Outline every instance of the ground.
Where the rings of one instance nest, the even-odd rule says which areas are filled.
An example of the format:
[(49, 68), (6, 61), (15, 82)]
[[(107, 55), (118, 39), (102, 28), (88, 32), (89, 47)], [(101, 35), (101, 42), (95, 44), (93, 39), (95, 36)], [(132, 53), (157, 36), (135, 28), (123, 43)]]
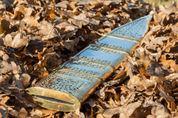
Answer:
[[(167, 5), (151, 4), (140, 1), (132, 0), (129, 2), (126, 0), (104, 1), (77, 1), (43, 0), (4, 0), (0, 2), (0, 16), (1, 24), (0, 47), (0, 109), (1, 117), (24, 118), (34, 118), (41, 117), (56, 118), (60, 117), (65, 118), (70, 118), (74, 117), (79, 118), (88, 118), (92, 117), (103, 118), (151, 118), (163, 117), (174, 118), (178, 117), (177, 109), (178, 101), (177, 95), (178, 61), (177, 51), (178, 41), (178, 8), (176, 3), (172, 2)], [(134, 20), (149, 14), (150, 12), (154, 13), (148, 31), (140, 42), (139, 46), (128, 56), (127, 60), (123, 61), (118, 69), (99, 86), (94, 92), (81, 106), (82, 107), (74, 112), (68, 113), (46, 109), (29, 102), (24, 96), (25, 89), (32, 86), (44, 77), (48, 75), (52, 72), (60, 65), (68, 60), (72, 56), (90, 44), (94, 43), (101, 37), (115, 28), (123, 25)]]

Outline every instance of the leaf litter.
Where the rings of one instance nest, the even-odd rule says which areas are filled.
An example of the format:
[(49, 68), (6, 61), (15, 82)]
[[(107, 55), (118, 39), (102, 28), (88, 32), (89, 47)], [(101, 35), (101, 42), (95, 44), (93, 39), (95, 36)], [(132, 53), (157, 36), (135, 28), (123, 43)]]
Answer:
[[(177, 88), (178, 84), (177, 80), (178, 76), (178, 57), (177, 53), (178, 43), (178, 9), (177, 4), (173, 2), (166, 6), (160, 5), (156, 7), (140, 0), (116, 0), (108, 1), (102, 0), (98, 1), (70, 0), (72, 1), (46, 0), (32, 0), (28, 1), (24, 0), (4, 0), (0, 2), (0, 22), (1, 20), (0, 50), (0, 117), (8, 117), (31, 118), (43, 117), (50, 118), (58, 117), (69, 118), (88, 118), (92, 117), (101, 118), (114, 118), (118, 117), (123, 118), (161, 118), (165, 117), (170, 118), (174, 118), (178, 117), (178, 92)], [(128, 56), (127, 60), (123, 61), (118, 69), (99, 86), (96, 90), (82, 105), (80, 109), (70, 113), (55, 111), (39, 107), (25, 99), (24, 94), (25, 88), (32, 86), (42, 78), (50, 73), (61, 64), (91, 43), (95, 43), (97, 39), (115, 28), (139, 18), (156, 11), (149, 25), (149, 30), (141, 41), (139, 46)]]

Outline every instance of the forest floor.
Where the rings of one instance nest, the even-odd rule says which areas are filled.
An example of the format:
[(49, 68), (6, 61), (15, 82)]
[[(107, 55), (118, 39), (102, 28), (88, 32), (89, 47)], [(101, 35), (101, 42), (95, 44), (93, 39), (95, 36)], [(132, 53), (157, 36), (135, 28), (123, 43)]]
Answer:
[[(177, 118), (178, 116), (178, 55), (178, 7), (175, 2), (171, 2), (165, 6), (146, 3), (142, 1), (138, 2), (134, 0), (131, 3), (126, 0), (89, 1), (85, 2), (75, 0), (71, 1), (49, 0), (18, 0), (4, 0), (0, 2), (0, 19), (1, 23), (0, 50), (0, 117), (19, 118), (36, 118), (40, 117), (49, 118), (96, 118), (158, 118)], [(24, 96), (25, 89), (32, 86), (59, 66), (88, 45), (96, 42), (96, 40), (112, 30), (122, 25), (149, 14), (151, 11), (155, 12), (149, 25), (149, 30), (145, 35), (137, 48), (129, 55), (127, 60), (123, 61), (118, 70), (108, 77), (82, 105), (80, 109), (70, 113), (55, 111), (43, 108), (29, 102)]]

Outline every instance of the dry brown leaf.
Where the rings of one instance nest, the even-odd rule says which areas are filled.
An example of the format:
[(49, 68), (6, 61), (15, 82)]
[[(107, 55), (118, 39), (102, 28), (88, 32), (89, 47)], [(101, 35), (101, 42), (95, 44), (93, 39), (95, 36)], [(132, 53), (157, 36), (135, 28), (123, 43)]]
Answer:
[(131, 116), (132, 114), (135, 110), (137, 108), (141, 105), (141, 101), (138, 101), (133, 103), (126, 105), (128, 106), (122, 107), (113, 108), (106, 110), (103, 114), (103, 116), (106, 118), (112, 118), (112, 116), (116, 114), (120, 114), (120, 118), (121, 116), (122, 118)]
[(162, 50), (166, 52), (170, 52), (170, 49), (175, 46), (176, 42), (173, 40), (170, 41), (168, 40), (166, 45), (164, 46)]
[(154, 16), (154, 20), (157, 21), (154, 23), (158, 24), (158, 23), (162, 25), (166, 25), (165, 26), (171, 23), (173, 20), (172, 16), (170, 15), (171, 11), (170, 13), (163, 12), (162, 12), (158, 13), (158, 14)]
[(11, 46), (12, 38), (11, 34), (7, 34), (5, 37), (4, 42), (5, 45), (7, 46)]
[(67, 1), (63, 1), (61, 2), (60, 2), (54, 6), (64, 8), (66, 9), (69, 4), (69, 2)]
[(39, 77), (40, 78), (42, 78), (48, 75), (49, 73), (45, 67), (41, 66), (41, 62), (38, 62), (38, 63), (34, 65), (34, 69), (31, 73), (31, 74)]
[(85, 15), (87, 14), (81, 13), (77, 16), (72, 17), (77, 20), (79, 20), (83, 22), (83, 25), (88, 25), (86, 24), (90, 23), (90, 19)]
[(126, 95), (131, 93), (131, 90), (127, 88), (127, 87), (123, 85), (124, 86), (120, 86), (121, 90), (121, 94), (126, 94)]
[(167, 9), (162, 5), (160, 3), (159, 8), (161, 12), (164, 12), (168, 14), (172, 13), (173, 12)]
[(69, 6), (71, 9), (75, 9), (76, 5), (77, 2), (70, 2)]
[(150, 64), (146, 69), (147, 73), (150, 75), (158, 76), (159, 77), (163, 77), (165, 73), (164, 72), (163, 68), (160, 64), (154, 62), (150, 63)]
[(67, 20), (72, 24), (76, 25), (77, 27), (82, 28), (83, 21), (82, 23), (82, 21), (70, 18), (70, 19)]
[(84, 114), (78, 110), (77, 110), (73, 113), (66, 114), (65, 113), (64, 118), (85, 118)]
[(91, 8), (89, 9), (95, 9), (101, 7), (102, 5), (100, 2), (96, 1), (89, 1), (90, 5), (91, 3)]
[(41, 111), (37, 109), (35, 110), (33, 109), (30, 113), (32, 117), (33, 118), (43, 117), (42, 116), (42, 111)]
[(10, 76), (5, 75), (1, 75), (0, 78), (0, 85), (4, 86), (2, 85), (5, 84), (5, 86), (8, 82), (10, 78), (8, 77)]
[(50, 23), (44, 20), (43, 21), (37, 24), (38, 30), (39, 28), (39, 33), (43, 36), (42, 39), (43, 40), (47, 40), (58, 36), (57, 35), (55, 32), (54, 26)]
[(22, 21), (23, 21), (30, 26), (37, 26), (38, 22), (37, 19), (33, 18), (35, 17), (29, 16), (27, 16), (23, 18)]
[(160, 90), (160, 95), (165, 99), (167, 103), (167, 107), (170, 111), (174, 111), (176, 108), (176, 106), (174, 98), (172, 96), (168, 95), (168, 92), (167, 94), (162, 86), (158, 86), (159, 92)]
[(9, 56), (6, 54), (5, 53), (2, 57), (3, 60), (5, 61), (9, 61)]
[(1, 2), (0, 3), (0, 10), (5, 10), (6, 9), (6, 5)]
[(80, 109), (77, 109), (75, 112), (76, 116), (77, 114), (79, 118), (85, 118), (84, 113), (80, 112)]
[(108, 21), (106, 21), (104, 22), (103, 23), (104, 26), (112, 27), (114, 25), (110, 22)]
[(12, 78), (13, 80), (11, 88), (14, 89), (21, 90), (19, 89), (24, 89), (23, 83), (20, 81), (20, 75), (18, 74), (14, 75)]
[(50, 116), (48, 115), (53, 114), (57, 112), (57, 111), (52, 110), (48, 109), (44, 109), (40, 107), (36, 107), (35, 110), (33, 109), (30, 114), (32, 115), (30, 116), (35, 116), (40, 117), (41, 115), (46, 116)]
[[(132, 76), (134, 77), (130, 77), (130, 79), (128, 83), (128, 86), (131, 88), (130, 86), (133, 85), (133, 86), (139, 83), (139, 82), (143, 79), (137, 76)], [(133, 89), (133, 88), (132, 87), (132, 89)]]
[[(65, 31), (64, 32), (77, 30), (79, 28), (76, 26), (72, 25), (67, 22), (61, 22), (63, 23), (59, 23), (59, 24), (55, 26), (58, 28), (62, 30), (63, 30)], [(65, 29), (66, 30), (64, 30), (64, 29)]]
[[(174, 71), (176, 72), (177, 71), (177, 65), (176, 62), (174, 60), (166, 60), (166, 55), (162, 55), (160, 59), (161, 60), (160, 64), (162, 64), (164, 69), (166, 69), (172, 71), (173, 73)], [(170, 67), (171, 67), (171, 68)], [(169, 68), (170, 68), (170, 69)]]
[(16, 20), (21, 20), (23, 17), (25, 13), (24, 6), (19, 6), (21, 7), (16, 7), (14, 10), (14, 14), (13, 18)]
[(64, 47), (72, 52), (76, 53), (75, 49), (75, 45), (76, 47), (77, 45), (80, 40), (80, 38), (77, 38), (73, 40), (66, 40), (64, 43)]
[(21, 38), (21, 33), (18, 33), (14, 38), (13, 40), (12, 37), (10, 34), (6, 35), (5, 40), (4, 38), (4, 43), (5, 45), (16, 49), (19, 48), (26, 46), (28, 43), (28, 39), (24, 38)]
[(149, 44), (149, 39), (152, 34), (159, 31), (161, 28), (160, 26), (156, 27), (153, 27), (146, 35), (142, 40), (141, 44), (142, 46), (145, 42), (145, 44)]
[[(53, 70), (52, 69), (55, 67), (56, 67), (62, 63), (62, 59), (57, 57), (56, 52), (52, 52), (54, 53), (48, 53), (44, 55), (41, 61), (41, 65), (46, 68), (49, 69)], [(47, 70), (49, 71), (51, 71), (49, 70)]]
[(28, 113), (25, 108), (21, 108), (20, 112), (19, 113), (18, 118), (27, 118), (28, 114)]
[(160, 37), (157, 37), (151, 40), (151, 41), (148, 46), (148, 47), (151, 46), (155, 45), (159, 45), (163, 46), (163, 41), (166, 41), (170, 38), (166, 37), (162, 37), (164, 36)]
[(10, 97), (5, 95), (1, 95), (0, 98), (1, 99), (0, 104), (1, 104), (6, 106), (6, 102), (10, 99)]
[(0, 73), (3, 74), (7, 73), (13, 70), (13, 69), (10, 64), (9, 65), (6, 61), (2, 61), (1, 64)]
[(167, 80), (173, 81), (178, 78), (178, 73), (172, 73), (170, 74), (164, 78), (168, 79)]
[(10, 22), (8, 20), (4, 19), (2, 21), (1, 19), (1, 24), (2, 32), (6, 34), (10, 33), (11, 31), (10, 26)]
[(20, 78), (21, 82), (22, 80), (23, 85), (25, 88), (29, 86), (27, 85), (30, 85), (30, 79), (31, 79), (30, 75), (29, 75), (25, 73), (23, 73)]
[(104, 118), (102, 114), (97, 114), (96, 118)]
[(95, 91), (94, 95), (95, 94), (98, 95), (101, 99), (105, 99), (105, 94), (106, 88), (104, 86), (102, 89)]
[(136, 93), (134, 92), (136, 91), (133, 91), (126, 96), (128, 97), (124, 97), (123, 95), (121, 95), (120, 100), (120, 104), (124, 106), (125, 106), (134, 101)]
[(13, 61), (10, 62), (10, 63), (13, 69), (12, 73), (13, 71), (13, 74), (18, 74), (22, 72), (20, 65), (18, 65)]
[[(155, 117), (161, 117), (159, 118), (163, 117), (167, 117), (169, 114), (167, 110), (162, 104), (158, 103), (154, 102), (156, 103), (152, 102), (149, 102), (150, 105), (153, 105), (153, 107), (151, 111), (152, 116)], [(149, 117), (151, 117), (150, 115)]]

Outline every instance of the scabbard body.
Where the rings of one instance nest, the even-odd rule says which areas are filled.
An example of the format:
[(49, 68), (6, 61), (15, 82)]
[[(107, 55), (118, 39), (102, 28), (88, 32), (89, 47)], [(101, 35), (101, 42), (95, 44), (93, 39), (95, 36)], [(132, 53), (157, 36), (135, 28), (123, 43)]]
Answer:
[(37, 86), (31, 87), (26, 89), (28, 96), (27, 98), (32, 100), (39, 105), (43, 107), (55, 110), (63, 111), (68, 112), (74, 111), (79, 108), (81, 104), (94, 90), (100, 83), (104, 80), (116, 69), (117, 69), (120, 63), (134, 48), (147, 31), (149, 22), (152, 17), (150, 14), (146, 16), (138, 19), (134, 21), (122, 26), (115, 29), (109, 33), (104, 36), (100, 38), (96, 44), (92, 44), (87, 47), (81, 51), (73, 57), (68, 61), (63, 64), (63, 65), (56, 69), (56, 71), (44, 78), (35, 85)]

